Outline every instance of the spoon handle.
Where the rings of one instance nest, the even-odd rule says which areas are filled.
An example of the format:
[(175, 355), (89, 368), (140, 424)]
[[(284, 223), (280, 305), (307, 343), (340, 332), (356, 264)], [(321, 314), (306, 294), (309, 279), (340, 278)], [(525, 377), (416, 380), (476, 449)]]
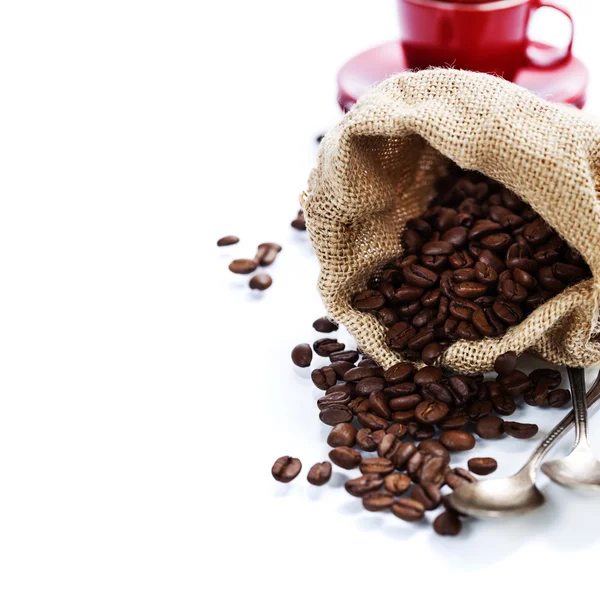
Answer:
[(578, 368), (572, 368), (568, 367), (568, 374), (571, 387), (573, 407), (575, 420), (575, 435), (574, 448), (581, 443), (588, 444), (588, 418), (586, 402), (585, 385), (585, 374), (584, 369)]
[[(574, 410), (571, 410), (546, 437), (536, 449), (527, 462), (518, 473), (524, 475), (535, 481), (536, 473), (543, 459), (548, 452), (561, 437), (573, 427), (575, 420), (575, 415)], [(586, 397), (587, 409), (591, 409), (600, 399), (600, 371), (595, 382)]]

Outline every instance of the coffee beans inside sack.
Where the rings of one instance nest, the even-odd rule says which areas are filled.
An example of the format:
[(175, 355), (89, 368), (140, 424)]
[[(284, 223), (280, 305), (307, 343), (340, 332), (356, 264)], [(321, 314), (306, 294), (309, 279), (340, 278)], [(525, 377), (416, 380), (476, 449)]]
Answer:
[(455, 372), (473, 374), (492, 370), (496, 357), (509, 351), (534, 353), (556, 364), (585, 367), (600, 363), (598, 315), (600, 260), (600, 204), (595, 190), (600, 189), (600, 127), (585, 114), (550, 104), (512, 83), (481, 73), (434, 69), (393, 76), (365, 95), (320, 144), (318, 162), (301, 201), (310, 238), (321, 265), (319, 288), (329, 316), (346, 326), (363, 352), (385, 368), (404, 360), (446, 367)]

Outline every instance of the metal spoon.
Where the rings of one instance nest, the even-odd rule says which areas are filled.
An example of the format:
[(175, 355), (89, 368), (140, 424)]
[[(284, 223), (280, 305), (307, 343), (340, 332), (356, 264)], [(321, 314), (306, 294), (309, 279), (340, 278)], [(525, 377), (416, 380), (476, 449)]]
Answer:
[(590, 447), (588, 439), (588, 417), (585, 399), (585, 374), (583, 369), (568, 368), (568, 373), (571, 385), (575, 418), (575, 439), (573, 448), (570, 454), (564, 458), (545, 462), (541, 468), (548, 477), (558, 484), (575, 489), (600, 490), (600, 461), (597, 460)]
[[(449, 498), (450, 504), (458, 511), (464, 514), (479, 517), (495, 517), (524, 514), (544, 504), (544, 497), (535, 484), (536, 473), (544, 457), (553, 446), (574, 424), (574, 411), (571, 411), (548, 435), (538, 447), (521, 470), (511, 477), (500, 479), (483, 481), (462, 485)], [(600, 371), (587, 397), (587, 407), (592, 408), (600, 398)]]

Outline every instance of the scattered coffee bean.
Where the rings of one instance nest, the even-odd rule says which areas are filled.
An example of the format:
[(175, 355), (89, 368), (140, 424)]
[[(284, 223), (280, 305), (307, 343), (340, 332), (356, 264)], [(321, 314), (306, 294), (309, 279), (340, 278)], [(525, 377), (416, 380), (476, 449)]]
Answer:
[(447, 431), (441, 434), (439, 440), (440, 443), (451, 452), (458, 452), (470, 450), (475, 447), (475, 439), (473, 435), (467, 432), (461, 431), (453, 430), (451, 431)]
[(453, 490), (458, 488), (466, 483), (472, 483), (478, 480), (468, 471), (462, 468), (458, 467), (453, 469), (448, 470), (445, 474), (445, 481), (448, 486)]
[(394, 497), (391, 493), (384, 491), (374, 491), (366, 494), (362, 500), (364, 509), (372, 512), (381, 511), (390, 508), (394, 501)]
[(271, 471), (273, 477), (278, 481), (283, 483), (287, 483), (293, 480), (300, 473), (302, 466), (301, 462), (299, 459), (288, 456), (283, 456), (275, 461)]
[(517, 357), (516, 352), (510, 351), (502, 354), (497, 357), (494, 364), (494, 370), (500, 375), (508, 375), (514, 371), (516, 367), (517, 361)]
[(302, 231), (306, 230), (306, 225), (304, 217), (304, 214), (302, 210), (299, 210), (296, 218), (291, 222), (291, 226), (296, 229)]
[(427, 511), (436, 509), (440, 505), (441, 497), (440, 487), (438, 485), (431, 483), (421, 483), (413, 487), (410, 494), (412, 499), (418, 501)]
[(251, 278), (249, 282), (249, 288), (256, 290), (263, 291), (269, 288), (272, 284), (272, 278), (268, 274), (264, 273), (259, 273)]
[(338, 330), (338, 325), (332, 321), (327, 317), (321, 317), (313, 322), (313, 328), (317, 331), (323, 333), (330, 333), (334, 331)]
[(320, 420), (327, 425), (334, 426), (341, 423), (347, 423), (352, 422), (353, 414), (349, 407), (345, 406), (346, 405), (336, 403), (327, 407), (320, 411), (319, 416)]
[(349, 447), (340, 446), (332, 449), (329, 453), (329, 457), (334, 464), (344, 469), (352, 469), (357, 467), (361, 463), (362, 457), (359, 452)]
[(499, 417), (490, 415), (481, 418), (476, 421), (474, 430), (478, 436), (484, 439), (495, 439), (501, 437), (504, 432), (504, 421)]
[(312, 359), (313, 353), (311, 347), (307, 344), (297, 344), (292, 351), (291, 355), (293, 363), (297, 366), (303, 368), (310, 366)]
[(338, 447), (343, 446), (350, 447), (354, 446), (358, 432), (355, 426), (348, 422), (346, 423), (339, 423), (332, 428), (327, 439), (327, 443), (332, 447)]
[(373, 492), (380, 489), (384, 483), (384, 479), (380, 476), (376, 474), (367, 474), (354, 479), (349, 480), (345, 482), (345, 488), (348, 493), (356, 497), (362, 497), (369, 493)]
[(515, 438), (520, 439), (528, 439), (535, 436), (538, 431), (538, 426), (534, 424), (527, 424), (509, 421), (504, 421), (504, 432), (508, 435)]
[(385, 487), (388, 492), (395, 495), (400, 495), (404, 493), (410, 487), (411, 483), (411, 479), (407, 475), (400, 473), (392, 473), (385, 476), (384, 483)]
[(360, 469), (363, 474), (377, 474), (383, 476), (392, 473), (394, 469), (394, 464), (389, 459), (381, 457), (364, 458), (360, 464)]
[(555, 389), (548, 393), (547, 401), (549, 406), (557, 408), (557, 407), (561, 407), (571, 402), (571, 394), (569, 390), (561, 389)]
[(326, 357), (333, 353), (342, 351), (345, 347), (344, 343), (339, 343), (336, 339), (328, 338), (322, 338), (317, 340), (313, 344), (313, 348), (316, 353), (320, 356)]
[(468, 460), (468, 466), (469, 470), (478, 475), (484, 476), (493, 473), (497, 468), (497, 462), (494, 458), (488, 457), (481, 457), (477, 458), (473, 458)]
[(268, 243), (263, 243), (258, 246), (257, 253), (254, 259), (262, 266), (269, 266), (275, 261), (277, 254), (281, 251), (282, 247), (275, 243), (270, 242)]
[(433, 524), (434, 531), (439, 535), (444, 536), (456, 536), (461, 532), (462, 526), (461, 522), (457, 514), (453, 511), (446, 510), (436, 517)]
[(229, 268), (230, 271), (236, 274), (248, 274), (256, 270), (258, 266), (258, 262), (253, 259), (236, 259), (230, 263)]
[(307, 478), (308, 482), (313, 485), (320, 486), (324, 485), (330, 480), (332, 472), (332, 467), (330, 462), (325, 461), (325, 462), (316, 463), (316, 464), (312, 466), (308, 473)]
[(391, 506), (392, 513), (397, 517), (408, 522), (412, 522), (420, 520), (424, 517), (425, 507), (418, 501), (411, 498), (398, 498)]
[(233, 235), (229, 235), (221, 238), (217, 241), (217, 246), (221, 247), (226, 246), (228, 246), (236, 244), (240, 241), (238, 237)]

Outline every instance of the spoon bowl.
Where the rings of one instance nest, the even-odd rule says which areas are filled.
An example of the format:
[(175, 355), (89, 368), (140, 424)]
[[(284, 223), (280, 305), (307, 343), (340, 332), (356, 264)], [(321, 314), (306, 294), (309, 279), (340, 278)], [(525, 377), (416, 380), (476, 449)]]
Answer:
[(563, 486), (576, 489), (595, 491), (600, 491), (600, 462), (596, 459), (587, 446), (583, 446), (574, 451), (566, 457), (562, 459), (549, 461), (543, 464), (541, 468), (543, 472), (555, 482)]

